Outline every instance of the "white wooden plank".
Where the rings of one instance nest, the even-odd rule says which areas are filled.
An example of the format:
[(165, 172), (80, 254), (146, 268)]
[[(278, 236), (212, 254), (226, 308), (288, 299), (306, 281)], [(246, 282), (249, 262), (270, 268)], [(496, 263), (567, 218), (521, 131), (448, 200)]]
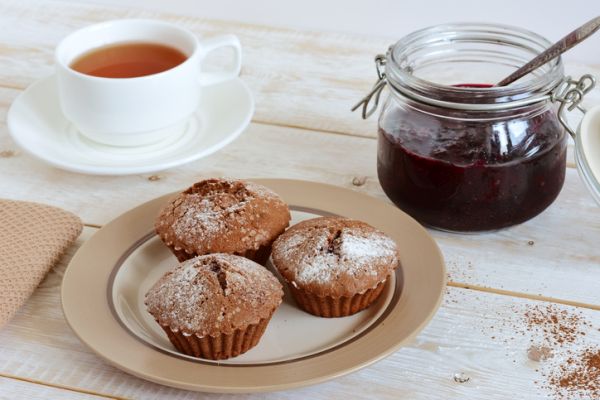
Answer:
[(19, 399), (36, 400), (45, 400), (49, 399), (56, 400), (97, 400), (106, 399), (106, 397), (93, 395), (85, 393), (58, 388), (5, 377), (0, 377), (0, 400), (15, 400)]
[[(351, 114), (349, 110), (352, 104), (363, 95), (373, 77), (372, 60), (374, 53), (386, 48), (389, 40), (366, 40), (344, 35), (312, 33), (303, 34), (295, 31), (227, 22), (211, 21), (141, 10), (57, 2), (29, 1), (24, 2), (6, 2), (1, 5), (0, 11), (4, 33), (0, 39), (0, 62), (2, 66), (0, 83), (12, 87), (23, 88), (38, 78), (53, 72), (52, 61), (53, 49), (60, 39), (75, 29), (103, 20), (130, 17), (158, 18), (174, 22), (191, 29), (200, 36), (208, 36), (228, 32), (238, 34), (244, 47), (244, 66), (242, 74), (257, 97), (257, 112), (254, 120), (273, 122), (291, 125), (305, 126), (305, 117), (316, 121), (310, 127), (344, 132), (349, 128), (364, 135), (359, 116)], [(335, 114), (342, 115), (345, 121), (343, 125), (329, 123), (326, 118), (333, 116), (330, 104), (335, 104)], [(356, 88), (356, 80), (365, 83)], [(361, 65), (356, 63), (357, 58), (365, 61)], [(326, 76), (316, 71), (330, 71)], [(307, 103), (313, 103), (312, 108), (304, 108)], [(344, 74), (338, 75), (337, 70), (346, 70)]]
[[(200, 8), (196, 0), (172, 0), (167, 3), (160, 0), (70, 0), (112, 6), (121, 6), (125, 3), (138, 8), (153, 9), (203, 18), (219, 19), (248, 22), (256, 24), (271, 25), (302, 30), (313, 30), (333, 32), (351, 32), (355, 34), (387, 36), (392, 34), (398, 37), (424, 27), (454, 21), (483, 21), (494, 23), (510, 24), (523, 27), (546, 36), (550, 40), (556, 40), (566, 32), (570, 27), (574, 28), (590, 18), (587, 0), (570, 0), (569, 12), (565, 13), (559, 0), (549, 0), (543, 8), (534, 3), (529, 3), (518, 0), (506, 0), (502, 2), (486, 4), (485, 8), (473, 7), (470, 0), (455, 0), (451, 4), (433, 0), (423, 0), (411, 3), (411, 8), (400, 2), (390, 2), (386, 0), (375, 0), (368, 2), (354, 2), (351, 7), (344, 7), (345, 3), (337, 1), (304, 0), (303, 2), (282, 4), (276, 0), (254, 0), (251, 6), (242, 6), (235, 0), (222, 0), (217, 3), (203, 2)], [(563, 56), (567, 59), (599, 63), (600, 59), (592, 50), (600, 43), (600, 38), (592, 37), (583, 45), (575, 47)], [(343, 19), (330, 17), (339, 13), (343, 6)], [(555, 22), (561, 20), (562, 30), (558, 29)], [(534, 13), (538, 18), (529, 18)], [(386, 12), (376, 12), (384, 8)]]
[[(413, 344), (395, 353), (381, 362), (345, 377), (312, 387), (263, 395), (239, 395), (235, 399), (329, 399), (333, 398), (384, 399), (457, 399), (473, 398), (482, 399), (505, 399), (517, 392), (520, 399), (543, 399), (549, 393), (542, 387), (546, 379), (543, 375), (554, 368), (553, 363), (534, 363), (526, 357), (532, 339), (536, 344), (540, 339), (539, 332), (524, 329), (524, 313), (532, 306), (546, 307), (546, 303), (456, 288), (449, 288), (442, 307), (431, 323), (416, 339)], [(5, 373), (118, 397), (152, 399), (189, 399), (193, 398), (220, 399), (234, 397), (223, 395), (202, 395), (161, 386), (132, 377), (110, 366), (93, 354), (75, 337), (66, 324), (60, 310), (59, 287), (62, 273), (69, 255), (47, 278), (21, 311), (0, 333), (0, 374)], [(564, 310), (587, 321), (590, 325), (580, 327), (586, 334), (570, 347), (577, 348), (584, 346), (600, 346), (600, 312), (554, 305), (556, 310)], [(454, 374), (462, 372), (471, 378), (468, 383), (458, 384), (453, 379)], [(563, 357), (569, 347), (556, 347), (556, 357)], [(79, 243), (93, 233), (93, 228), (86, 228)]]
[[(248, 177), (275, 177), (312, 180), (359, 190), (387, 201), (376, 178), (376, 141), (370, 139), (258, 124), (252, 124), (248, 131), (222, 151), (204, 160), (157, 174), (161, 179), (152, 181), (145, 175), (121, 177), (97, 177), (65, 172), (45, 165), (22, 152), (13, 157), (0, 158), (0, 197), (45, 202), (65, 208), (80, 215), (86, 223), (102, 225), (125, 211), (157, 196), (184, 188), (202, 177), (219, 176)], [(475, 235), (460, 235), (431, 231), (447, 258), (450, 280), (459, 282), (600, 305), (600, 295), (596, 283), (600, 278), (600, 248), (595, 244), (600, 232), (600, 214), (574, 170), (569, 168), (565, 186), (557, 201), (545, 212), (531, 221), (516, 227), (496, 233)], [(0, 89), (0, 120), (5, 109), (17, 90)], [(0, 127), (0, 151), (16, 149), (4, 127)], [(358, 187), (352, 185), (353, 177), (366, 177), (365, 185)], [(530, 240), (535, 242), (533, 246), (527, 245)]]
[[(0, 85), (23, 88), (36, 80), (53, 72), (53, 50), (60, 39), (75, 29), (103, 20), (128, 17), (158, 18), (173, 22), (190, 29), (202, 37), (229, 32), (238, 34), (244, 47), (244, 66), (242, 74), (256, 97), (257, 107), (255, 121), (372, 137), (376, 136), (376, 117), (363, 122), (357, 113), (350, 113), (351, 106), (365, 95), (375, 80), (373, 61), (375, 54), (384, 52), (398, 37), (374, 37), (337, 33), (308, 32), (231, 22), (207, 20), (127, 7), (120, 8), (71, 2), (31, 0), (18, 1), (12, 0), (0, 4), (0, 19), (3, 29), (0, 41)], [(567, 73), (577, 76), (590, 71), (600, 77), (600, 67), (576, 63), (568, 63)], [(600, 89), (590, 95), (589, 104), (600, 104)]]

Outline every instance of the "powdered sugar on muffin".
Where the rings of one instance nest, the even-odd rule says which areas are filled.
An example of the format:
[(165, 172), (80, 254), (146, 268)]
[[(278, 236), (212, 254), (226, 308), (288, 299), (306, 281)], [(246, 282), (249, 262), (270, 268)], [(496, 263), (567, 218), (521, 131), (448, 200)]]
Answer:
[(246, 256), (259, 262), (266, 261), (257, 259), (267, 257), (272, 243), (278, 235), (282, 233), (289, 224), (290, 216), (288, 208), (278, 195), (265, 187), (254, 183), (227, 179), (209, 179), (197, 183), (179, 195), (165, 206), (161, 211), (155, 225), (156, 231), (165, 244), (171, 248), (180, 261), (199, 255), (220, 252)]
[(305, 221), (293, 226), (275, 242), (273, 253), (274, 262), (286, 280), (297, 287), (301, 286), (317, 295), (348, 296), (363, 292), (374, 287), (386, 278), (399, 264), (396, 242), (386, 235), (365, 223), (337, 217), (325, 217)]
[(146, 295), (145, 302), (149, 311), (161, 326), (168, 327), (173, 331), (200, 337), (232, 333), (237, 329), (244, 328), (270, 316), (281, 302), (283, 294), (281, 284), (267, 269), (245, 258), (226, 254), (213, 254), (194, 258), (182, 263), (159, 279)]

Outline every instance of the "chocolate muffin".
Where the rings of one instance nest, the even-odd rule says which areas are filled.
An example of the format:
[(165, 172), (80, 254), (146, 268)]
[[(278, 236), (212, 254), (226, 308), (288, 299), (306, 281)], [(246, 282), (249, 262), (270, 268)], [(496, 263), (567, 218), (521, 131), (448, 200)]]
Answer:
[(262, 264), (266, 263), (270, 253), (272, 243), (289, 226), (290, 214), (288, 207), (278, 195), (262, 185), (238, 180), (218, 179), (208, 179), (196, 183), (169, 202), (161, 211), (155, 223), (155, 229), (160, 238), (171, 250), (180, 262), (201, 255), (215, 253), (228, 253), (243, 256)]
[(288, 285), (293, 296), (300, 308), (312, 314), (323, 317), (339, 317), (354, 314), (366, 308), (374, 302), (382, 292), (387, 279), (400, 264), (396, 243), (384, 233), (363, 222), (339, 217), (322, 217), (301, 222), (293, 226), (278, 238), (273, 245), (272, 259), (273, 263)]
[(215, 360), (224, 359), (237, 356), (247, 351), (258, 343), (272, 315), (282, 301), (283, 293), (282, 286), (274, 275), (264, 267), (243, 257), (227, 254), (212, 254), (194, 258), (181, 263), (161, 277), (146, 295), (145, 301), (148, 311), (163, 329), (176, 349), (187, 355)]

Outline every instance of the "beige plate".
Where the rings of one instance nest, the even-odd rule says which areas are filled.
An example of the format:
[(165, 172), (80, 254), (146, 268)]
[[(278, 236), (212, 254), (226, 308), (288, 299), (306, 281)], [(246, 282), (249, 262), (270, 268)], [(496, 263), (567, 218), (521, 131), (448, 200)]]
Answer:
[(176, 264), (176, 260), (153, 233), (153, 223), (158, 211), (172, 195), (160, 197), (125, 213), (102, 228), (80, 248), (69, 265), (62, 283), (62, 302), (66, 320), (80, 339), (99, 355), (119, 368), (139, 377), (170, 386), (191, 390), (214, 392), (252, 392), (280, 390), (318, 383), (357, 370), (389, 355), (417, 334), (432, 317), (440, 304), (445, 284), (445, 272), (442, 256), (435, 242), (417, 222), (395, 207), (363, 194), (333, 186), (302, 181), (269, 179), (254, 180), (269, 187), (283, 197), (292, 210), (293, 223), (319, 215), (340, 215), (364, 221), (386, 232), (398, 243), (402, 267), (388, 282), (382, 296), (368, 309), (351, 317), (328, 319), (315, 317), (298, 310), (287, 292), (284, 302), (274, 315), (259, 345), (240, 357), (218, 363), (182, 355), (174, 349), (162, 331), (145, 310), (143, 303), (144, 294), (163, 273)]

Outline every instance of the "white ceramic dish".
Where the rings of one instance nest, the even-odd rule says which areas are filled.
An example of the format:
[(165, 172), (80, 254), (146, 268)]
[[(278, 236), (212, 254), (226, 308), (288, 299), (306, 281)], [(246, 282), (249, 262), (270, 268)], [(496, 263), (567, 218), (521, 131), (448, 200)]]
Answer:
[(594, 198), (599, 205), (600, 203), (600, 106), (595, 106), (586, 112), (577, 132), (575, 151), (575, 157), (579, 174)]
[(254, 102), (249, 90), (240, 78), (204, 88), (199, 107), (183, 133), (148, 146), (130, 147), (114, 147), (93, 142), (79, 134), (64, 116), (60, 110), (55, 76), (50, 76), (33, 84), (17, 97), (11, 106), (7, 118), (7, 122), (10, 134), (18, 145), (32, 155), (56, 167), (75, 172), (99, 175), (122, 175), (154, 172), (181, 165), (207, 156), (219, 150), (239, 136), (248, 125), (254, 112)]

